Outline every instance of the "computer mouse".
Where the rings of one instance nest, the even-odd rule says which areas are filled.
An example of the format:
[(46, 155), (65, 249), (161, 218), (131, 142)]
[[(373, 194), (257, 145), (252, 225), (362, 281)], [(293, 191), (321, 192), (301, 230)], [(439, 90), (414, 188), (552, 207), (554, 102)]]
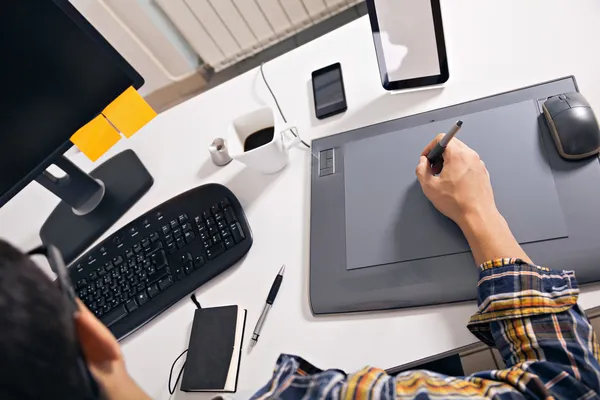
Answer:
[(542, 106), (544, 115), (558, 151), (563, 158), (570, 160), (576, 160), (596, 155), (600, 152), (600, 128), (594, 113), (587, 100), (578, 92), (562, 94), (548, 98)]

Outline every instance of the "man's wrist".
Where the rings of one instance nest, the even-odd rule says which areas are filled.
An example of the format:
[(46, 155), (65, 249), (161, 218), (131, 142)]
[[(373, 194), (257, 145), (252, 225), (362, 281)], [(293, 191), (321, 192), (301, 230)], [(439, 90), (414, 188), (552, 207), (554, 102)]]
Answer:
[(474, 257), (476, 264), (480, 265), (487, 261), (500, 258), (519, 258), (527, 262), (532, 263), (530, 259), (520, 246), (512, 234), (506, 221), (496, 208), (479, 209), (475, 208), (464, 214), (464, 216), (459, 225), (468, 242)]
[(475, 207), (466, 211), (461, 219), (456, 223), (460, 227), (466, 237), (473, 235), (480, 235), (486, 231), (490, 231), (494, 228), (508, 227), (504, 218), (495, 207), (483, 208)]

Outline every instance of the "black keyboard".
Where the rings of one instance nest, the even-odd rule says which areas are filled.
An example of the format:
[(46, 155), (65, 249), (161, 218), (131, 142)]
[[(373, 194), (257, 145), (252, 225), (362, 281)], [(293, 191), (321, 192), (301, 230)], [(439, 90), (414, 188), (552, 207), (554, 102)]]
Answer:
[(79, 297), (87, 306), (112, 332), (119, 340), (144, 325), (169, 307), (239, 261), (249, 250), (253, 242), (252, 234), (241, 205), (232, 192), (222, 185), (209, 184), (192, 189), (169, 200), (136, 219), (115, 233), (70, 265), (69, 274)]

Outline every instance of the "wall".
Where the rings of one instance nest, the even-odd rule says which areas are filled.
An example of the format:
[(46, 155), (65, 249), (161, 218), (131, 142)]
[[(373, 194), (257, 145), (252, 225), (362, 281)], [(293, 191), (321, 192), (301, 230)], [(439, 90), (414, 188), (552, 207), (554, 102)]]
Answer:
[[(79, 11), (134, 67), (144, 78), (146, 83), (140, 90), (141, 95), (146, 95), (166, 86), (179, 79), (193, 73), (198, 66), (198, 60), (196, 56), (168, 25), (149, 0), (118, 0), (116, 9), (107, 8), (111, 2), (102, 4), (99, 0), (69, 0)], [(128, 25), (124, 28), (115, 18), (115, 16)], [(138, 42), (132, 35), (137, 36)]]

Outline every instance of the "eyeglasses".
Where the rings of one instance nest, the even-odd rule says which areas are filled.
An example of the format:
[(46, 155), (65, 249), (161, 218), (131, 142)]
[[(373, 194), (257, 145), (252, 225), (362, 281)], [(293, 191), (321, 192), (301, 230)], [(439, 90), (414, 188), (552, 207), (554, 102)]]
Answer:
[[(76, 295), (63, 258), (59, 250), (54, 246), (40, 246), (28, 252), (27, 255), (42, 255), (46, 257), (51, 269), (57, 276), (57, 283), (59, 288), (67, 300), (68, 311), (74, 319), (79, 311), (79, 307), (76, 301)], [(96, 400), (102, 398), (100, 392), (99, 387), (89, 370), (80, 346), (79, 345), (77, 361), (79, 371), (85, 385), (87, 394), (85, 400)]]

